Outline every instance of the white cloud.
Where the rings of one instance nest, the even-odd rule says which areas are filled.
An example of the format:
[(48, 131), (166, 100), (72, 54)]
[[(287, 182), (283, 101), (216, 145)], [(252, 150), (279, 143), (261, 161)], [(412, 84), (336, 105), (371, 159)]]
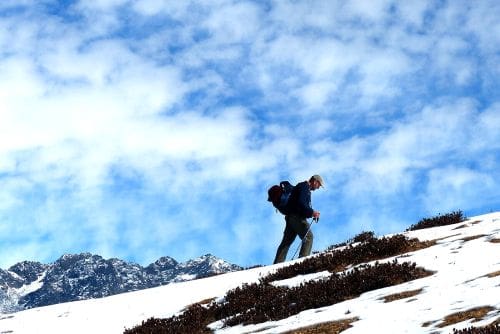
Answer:
[(110, 10), (128, 3), (130, 1), (128, 0), (97, 0), (90, 2), (85, 1), (81, 0), (83, 1), (79, 1), (78, 5), (79, 7), (95, 9), (104, 10)]
[(390, 50), (369, 49), (364, 53), (369, 56), (362, 60), (360, 63), (359, 71), (362, 76), (359, 88), (361, 89), (362, 103), (369, 105), (381, 97), (391, 97), (401, 93), (401, 91), (396, 83), (398, 78), (406, 74), (412, 69), (410, 60), (401, 52)]
[[(62, 250), (97, 250), (112, 256), (161, 256), (175, 248), (177, 254), (198, 256), (204, 247), (222, 251), (244, 245), (234, 253), (243, 261), (265, 251), (274, 257), (275, 246), (262, 236), (270, 220), (278, 221), (265, 199), (266, 186), (287, 177), (296, 183), (318, 172), (328, 180), (328, 190), (315, 196), (332, 225), (325, 224), (324, 235), (333, 238), (343, 222), (361, 222), (367, 227), (379, 227), (388, 216), (408, 219), (406, 201), (414, 202), (413, 213), (431, 209), (433, 201), (444, 209), (454, 202), (465, 206), (482, 192), (493, 198), (498, 162), (498, 104), (494, 92), (498, 72), (496, 4), (482, 3), (469, 8), (461, 3), (435, 6), (430, 2), (392, 4), (388, 2), (281, 1), (268, 3), (224, 1), (203, 2), (119, 1), (76, 2), (60, 8), (65, 13), (44, 13), (45, 7), (26, 2), (26, 9), (0, 18), (0, 216), (9, 223), (25, 221), (19, 228), (3, 225), (2, 236), (35, 228), (25, 241), (52, 250), (43, 256), (58, 257)], [(449, 200), (439, 199), (442, 188), (453, 193)], [(281, 225), (271, 227), (279, 240)], [(382, 217), (371, 223), (375, 212)], [(429, 203), (420, 195), (429, 194)]]
[(144, 0), (142, 1), (135, 1), (131, 4), (135, 10), (142, 15), (151, 16), (163, 13), (167, 13), (176, 12), (185, 8), (186, 8), (186, 1), (178, 2), (167, 2), (160, 0)]
[(431, 106), (423, 108), (421, 112), (411, 116), (407, 122), (397, 123), (391, 132), (383, 141), (379, 149), (382, 155), (400, 155), (413, 162), (416, 166), (427, 163), (432, 164), (432, 159), (441, 159), (449, 152), (453, 152), (466, 145), (470, 139), (467, 130), (469, 124), (476, 116), (474, 101), (465, 99), (437, 106)]
[(466, 30), (472, 32), (479, 41), (479, 45), (482, 51), (486, 53), (494, 53), (498, 52), (498, 46), (500, 43), (500, 23), (497, 18), (500, 13), (500, 4), (496, 2), (493, 2), (483, 6), (470, 6), (468, 9), (468, 14), (466, 18), (465, 27)]
[(328, 81), (323, 82), (315, 82), (308, 85), (300, 88), (299, 96), (301, 96), (301, 100), (310, 108), (315, 109), (321, 109), (326, 103), (331, 96), (335, 93), (336, 85)]
[(437, 209), (446, 212), (472, 206), (474, 208), (480, 197), (481, 198), (489, 199), (494, 190), (498, 185), (491, 175), (464, 168), (448, 167), (449, 168), (437, 169), (430, 171), (428, 186), (425, 195), (424, 200), (427, 210), (432, 211)]
[(420, 29), (423, 27), (426, 12), (429, 8), (430, 3), (426, 1), (408, 2), (399, 2), (395, 4), (397, 9), (397, 13), (401, 15), (401, 19), (405, 24), (415, 28)]
[(361, 1), (349, 2), (345, 4), (343, 8), (347, 13), (348, 16), (353, 15), (363, 20), (368, 20), (369, 23), (373, 21), (378, 22), (383, 21), (387, 14), (387, 10), (390, 4), (390, 2), (386, 0), (376, 0), (374, 1)]
[(218, 44), (227, 44), (250, 41), (250, 38), (254, 37), (260, 27), (259, 12), (258, 7), (250, 2), (241, 2), (239, 3), (229, 3), (222, 6), (211, 11), (209, 17), (202, 23), (202, 27), (207, 28), (212, 35), (216, 38)]
[(393, 123), (389, 131), (364, 138), (337, 143), (339, 147), (335, 151), (342, 160), (338, 173), (344, 174), (343, 170), (349, 170), (349, 181), (346, 185), (345, 192), (354, 198), (368, 194), (373, 194), (367, 196), (391, 196), (402, 191), (407, 192), (419, 186), (417, 182), (421, 182), (421, 174), (433, 173), (435, 166), (452, 166), (459, 165), (468, 159), (467, 155), (476, 156), (482, 152), (480, 144), (485, 142), (480, 135), (476, 135), (478, 118), (491, 116), (487, 113), (479, 114), (474, 101), (465, 99), (426, 107), (414, 115), (410, 115), (406, 120)]
[(494, 150), (500, 148), (500, 131), (498, 131), (500, 123), (500, 103), (496, 102), (487, 109), (480, 114), (477, 122), (475, 126), (473, 127), (471, 135), (473, 136), (474, 140), (471, 144), (478, 149), (490, 149)]

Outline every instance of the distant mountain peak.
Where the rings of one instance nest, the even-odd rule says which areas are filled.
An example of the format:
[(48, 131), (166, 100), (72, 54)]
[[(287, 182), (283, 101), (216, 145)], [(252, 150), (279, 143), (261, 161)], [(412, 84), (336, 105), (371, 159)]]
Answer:
[(150, 264), (150, 266), (152, 265), (164, 267), (167, 266), (171, 266), (173, 267), (177, 265), (179, 263), (173, 258), (168, 256), (164, 256), (155, 261), (154, 263)]
[(64, 254), (52, 264), (46, 264), (30, 261), (24, 261), (16, 264), (7, 270), (0, 270), (0, 286), (4, 292), (0, 296), (0, 313), (17, 311), (24, 308), (30, 308), (77, 300), (92, 298), (98, 298), (125, 292), (140, 290), (167, 284), (173, 282), (179, 282), (231, 271), (241, 270), (242, 268), (218, 258), (211, 254), (207, 254), (181, 264), (171, 257), (165, 256), (160, 258), (146, 267), (133, 263), (114, 258), (106, 259), (99, 255), (86, 252), (77, 254)]

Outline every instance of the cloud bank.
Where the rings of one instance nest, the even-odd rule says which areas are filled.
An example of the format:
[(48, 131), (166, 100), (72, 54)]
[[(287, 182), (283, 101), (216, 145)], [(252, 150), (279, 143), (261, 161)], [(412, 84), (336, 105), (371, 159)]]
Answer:
[(328, 189), (313, 194), (313, 205), (322, 212), (322, 222), (314, 227), (317, 250), (369, 229), (377, 233), (398, 232), (425, 216), (460, 209), (469, 214), (498, 210), (500, 125), (499, 74), (500, 5), (493, 1), (470, 4), (466, 1), (403, 3), (388, 1), (241, 1), (181, 2), (113, 0), (87, 1), (2, 1), (0, 11), (0, 268), (22, 260), (52, 261), (64, 253), (88, 251), (147, 264), (166, 254), (181, 261), (210, 252), (242, 265), (271, 262), (284, 225), (266, 201), (266, 188), (284, 178), (298, 183), (315, 173), (323, 174)]

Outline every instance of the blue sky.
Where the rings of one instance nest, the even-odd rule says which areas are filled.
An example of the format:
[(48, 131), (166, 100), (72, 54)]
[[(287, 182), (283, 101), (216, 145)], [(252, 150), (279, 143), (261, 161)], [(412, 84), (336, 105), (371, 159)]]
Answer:
[(22, 260), (52, 262), (65, 253), (87, 252), (148, 264), (165, 254), (181, 261), (209, 253), (244, 266), (271, 263), (282, 236), (283, 218), (267, 203), (267, 188), (285, 178), (295, 184), (319, 172), (326, 181), (326, 189), (313, 193), (313, 207), (321, 212), (321, 222), (313, 227), (316, 251), (367, 230), (380, 234), (399, 232), (423, 218), (460, 209), (468, 216), (500, 210), (500, 78), (500, 4), (496, 1), (230, 1), (97, 0), (93, 1), (5, 0), (0, 3), (0, 269)]

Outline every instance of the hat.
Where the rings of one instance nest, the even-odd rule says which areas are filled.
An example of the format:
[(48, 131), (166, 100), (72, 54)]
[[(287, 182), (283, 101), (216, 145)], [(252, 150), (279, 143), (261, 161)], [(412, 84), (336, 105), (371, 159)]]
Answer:
[(316, 174), (312, 176), (311, 179), (313, 179), (319, 182), (321, 187), (325, 188), (324, 187), (324, 182), (321, 176)]

